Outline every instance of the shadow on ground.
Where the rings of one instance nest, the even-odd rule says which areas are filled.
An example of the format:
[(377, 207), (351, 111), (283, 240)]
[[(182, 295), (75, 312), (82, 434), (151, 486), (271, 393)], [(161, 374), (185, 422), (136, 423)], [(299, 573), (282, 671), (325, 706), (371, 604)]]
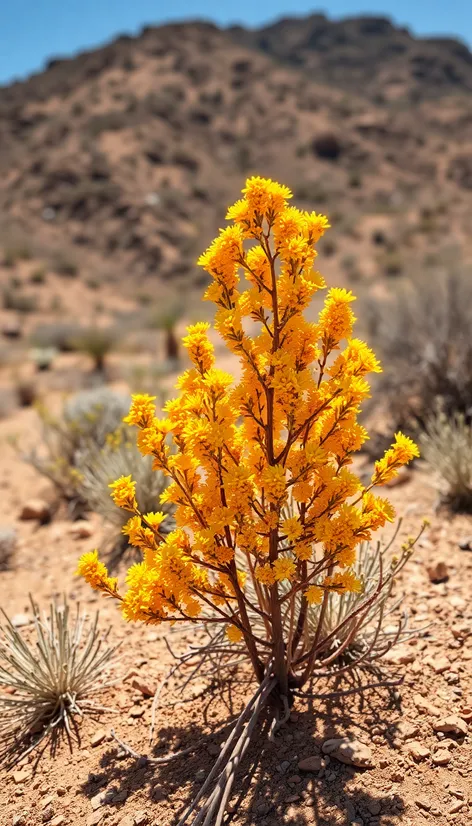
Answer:
[[(382, 826), (396, 826), (400, 821), (405, 807), (402, 798), (393, 792), (383, 796), (375, 787), (369, 771), (344, 765), (333, 759), (317, 773), (300, 772), (297, 767), (299, 759), (314, 755), (322, 757), (321, 744), (329, 737), (353, 735), (367, 743), (371, 742), (373, 730), (376, 734), (376, 740), (384, 750), (395, 749), (395, 724), (387, 721), (401, 716), (399, 693), (379, 687), (356, 695), (327, 700), (310, 700), (297, 703), (291, 720), (282, 726), (273, 743), (269, 741), (263, 717), (237, 775), (225, 823), (237, 826), (274, 826), (285, 823), (291, 826), (349, 824), (357, 821), (374, 825), (382, 813)], [(102, 757), (100, 774), (90, 775), (80, 791), (90, 799), (106, 788), (104, 805), (118, 808), (135, 793), (144, 791), (150, 822), (165, 826), (176, 824), (181, 813), (199, 790), (212, 767), (228, 732), (219, 730), (214, 715), (216, 697), (207, 695), (204, 703), (189, 705), (189, 718), (185, 725), (164, 725), (157, 729), (156, 741), (159, 745), (150, 756), (158, 757), (176, 749), (185, 749), (198, 743), (195, 751), (164, 765), (154, 765), (145, 757), (137, 758), (121, 753), (119, 747), (109, 749)], [(229, 718), (239, 715), (241, 695), (235, 698), (233, 689), (227, 684), (218, 694), (218, 703), (223, 698)], [(136, 808), (142, 808), (142, 798)], [(346, 689), (346, 681), (339, 688)]]

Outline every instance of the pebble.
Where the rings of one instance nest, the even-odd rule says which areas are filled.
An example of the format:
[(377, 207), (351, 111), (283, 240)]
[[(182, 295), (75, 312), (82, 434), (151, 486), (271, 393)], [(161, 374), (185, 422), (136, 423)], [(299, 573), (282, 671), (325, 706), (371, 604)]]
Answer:
[(367, 807), (370, 813), (375, 816), (376, 815), (380, 814), (381, 810), (381, 806), (380, 802), (376, 800), (373, 800), (368, 803)]
[(435, 731), (440, 732), (447, 733), (451, 732), (459, 735), (466, 736), (468, 732), (468, 725), (462, 718), (456, 715), (451, 715), (443, 719), (433, 723), (433, 727)]
[(156, 690), (156, 686), (150, 683), (144, 679), (138, 677), (134, 677), (131, 682), (131, 686), (138, 691), (145, 697), (154, 697)]
[(42, 822), (44, 823), (48, 823), (51, 821), (54, 816), (54, 810), (51, 804), (48, 804), (45, 808), (42, 813)]
[(430, 582), (434, 584), (437, 584), (448, 581), (449, 577), (448, 569), (444, 561), (441, 560), (431, 565), (427, 566), (427, 571)]
[(463, 801), (457, 800), (457, 801), (453, 803), (450, 807), (448, 811), (449, 814), (454, 814), (460, 812), (462, 809), (464, 804)]
[(58, 815), (52, 819), (50, 823), (50, 826), (62, 826), (65, 822), (65, 817), (62, 815)]
[(93, 535), (94, 531), (93, 527), (89, 521), (85, 520), (79, 520), (72, 524), (69, 530), (71, 536), (76, 539), (84, 539), (89, 538)]
[(374, 768), (375, 762), (370, 748), (359, 740), (346, 738), (332, 738), (325, 741), (322, 746), (322, 753), (327, 754), (345, 764), (365, 768)]
[(43, 500), (38, 498), (39, 499), (29, 499), (22, 507), (19, 517), (22, 520), (38, 520), (43, 523), (47, 522), (51, 515), (50, 507), (48, 503)]
[(472, 625), (468, 623), (464, 622), (459, 624), (453, 624), (451, 628), (451, 632), (456, 640), (461, 640), (466, 638), (472, 634)]
[(11, 618), (11, 622), (14, 627), (17, 628), (28, 626), (32, 622), (32, 618), (26, 614), (22, 613), (18, 613)]
[(420, 808), (425, 810), (428, 811), (430, 810), (431, 806), (429, 799), (423, 797), (419, 797), (415, 799), (415, 801), (416, 805)]
[(102, 811), (95, 811), (93, 814), (89, 815), (86, 822), (86, 826), (97, 826), (97, 824), (101, 821), (104, 816), (105, 813)]
[(29, 768), (24, 768), (13, 772), (13, 779), (15, 784), (19, 784), (23, 783), (29, 779), (31, 775)]
[(144, 708), (143, 708), (139, 706), (134, 706), (130, 709), (129, 713), (130, 717), (136, 719), (142, 717), (144, 713)]
[(322, 758), (318, 756), (314, 755), (303, 759), (298, 762), (298, 768), (300, 771), (311, 772), (317, 772), (321, 769), (322, 765)]
[(103, 729), (100, 729), (93, 735), (90, 741), (90, 744), (93, 748), (97, 747), (103, 743), (107, 736), (107, 732)]
[(149, 822), (149, 817), (146, 811), (142, 810), (136, 812), (134, 816), (134, 826), (146, 826)]
[(428, 665), (433, 669), (436, 674), (441, 674), (449, 670), (450, 666), (450, 662), (446, 657), (442, 656), (437, 657), (429, 656), (424, 659), (424, 663)]
[(418, 735), (419, 731), (418, 725), (411, 723), (407, 721), (400, 721), (397, 726), (397, 730), (404, 739), (408, 739), (413, 738)]
[(433, 716), (441, 717), (443, 713), (440, 709), (435, 706), (426, 699), (419, 694), (415, 694), (413, 697), (413, 701), (416, 706), (418, 711), (427, 713)]
[(426, 759), (429, 756), (430, 752), (428, 748), (418, 741), (412, 741), (407, 744), (408, 751), (414, 759), (418, 761)]
[(90, 801), (93, 811), (97, 811), (103, 804), (106, 796), (106, 792), (102, 790), (102, 791), (97, 794), (90, 799)]
[(444, 748), (440, 748), (432, 755), (432, 760), (435, 765), (446, 765), (451, 761), (452, 757), (449, 751)]
[(458, 543), (459, 550), (468, 551), (472, 550), (472, 536), (466, 536), (468, 537), (463, 537)]
[(394, 647), (384, 655), (384, 660), (393, 665), (401, 665), (410, 664), (414, 662), (416, 658), (416, 653), (411, 646), (402, 646)]

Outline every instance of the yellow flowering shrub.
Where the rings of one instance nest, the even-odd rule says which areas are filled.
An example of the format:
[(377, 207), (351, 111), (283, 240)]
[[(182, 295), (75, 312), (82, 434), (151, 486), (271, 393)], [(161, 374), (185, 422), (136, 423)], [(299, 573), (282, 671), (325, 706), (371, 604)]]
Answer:
[[(309, 635), (306, 625), (307, 606), (325, 601), (329, 593), (359, 592), (363, 585), (351, 570), (358, 545), (395, 517), (391, 504), (371, 491), (392, 479), (403, 465), (419, 454), (414, 442), (397, 432), (391, 447), (376, 464), (370, 485), (365, 486), (351, 468), (353, 457), (369, 436), (357, 419), (363, 402), (369, 395), (368, 373), (381, 371), (378, 360), (366, 344), (353, 336), (353, 294), (342, 288), (329, 289), (317, 323), (303, 317), (313, 295), (326, 286), (316, 267), (316, 244), (329, 226), (326, 216), (301, 211), (289, 205), (291, 191), (278, 183), (255, 177), (247, 180), (242, 199), (228, 210), (229, 221), (198, 262), (213, 277), (204, 297), (216, 304), (214, 328), (241, 364), (241, 381), (217, 368), (208, 323), (191, 325), (183, 341), (192, 365), (177, 381), (178, 396), (165, 404), (165, 418), (157, 418), (153, 396), (135, 395), (126, 422), (138, 428), (137, 443), (143, 455), (152, 455), (155, 471), (163, 471), (172, 481), (161, 497), (161, 503), (174, 503), (177, 528), (164, 536), (160, 531), (163, 513), (140, 513), (131, 476), (120, 477), (111, 487), (114, 503), (133, 514), (124, 529), (131, 542), (142, 549), (144, 559), (129, 569), (123, 594), (94, 553), (82, 556), (78, 570), (91, 585), (120, 600), (124, 618), (149, 623), (203, 620), (226, 625), (229, 643), (243, 642), (259, 680), (270, 658), (284, 693), (291, 684), (302, 685), (309, 676), (318, 655), (317, 635)], [(249, 620), (254, 613), (264, 621), (265, 637), (256, 636)], [(289, 609), (294, 612), (289, 640), (284, 638), (282, 618)], [(256, 601), (249, 598), (245, 586), (249, 578)]]

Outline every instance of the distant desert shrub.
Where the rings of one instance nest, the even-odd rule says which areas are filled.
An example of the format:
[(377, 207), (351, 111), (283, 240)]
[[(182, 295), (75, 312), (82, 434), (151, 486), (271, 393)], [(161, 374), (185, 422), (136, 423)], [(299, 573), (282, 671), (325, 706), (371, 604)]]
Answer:
[(73, 340), (80, 334), (81, 328), (78, 324), (71, 322), (58, 322), (54, 324), (42, 324), (35, 328), (31, 335), (31, 343), (38, 348), (53, 348), (61, 352), (69, 352), (74, 349)]
[(105, 446), (108, 437), (120, 427), (129, 407), (129, 398), (105, 388), (78, 393), (65, 402), (62, 412), (59, 417), (51, 416), (46, 409), (40, 410), (43, 428), (43, 438), (39, 450), (33, 449), (25, 457), (39, 472), (51, 480), (63, 498), (79, 507), (85, 505), (81, 491), (81, 479), (78, 465), (80, 456), (93, 449), (98, 451)]
[(41, 285), (45, 283), (46, 279), (46, 270), (43, 268), (38, 268), (32, 272), (30, 276), (30, 282), (34, 284)]
[(22, 313), (30, 313), (36, 311), (38, 308), (38, 302), (36, 296), (29, 294), (24, 294), (17, 288), (6, 287), (3, 291), (3, 308), (6, 310), (13, 310)]
[(19, 378), (15, 383), (15, 391), (20, 407), (28, 407), (33, 405), (37, 398), (37, 387), (35, 381), (30, 378)]
[(375, 299), (367, 302), (370, 331), (386, 366), (376, 385), (377, 392), (374, 397), (385, 409), (395, 426), (412, 430), (423, 429), (438, 399), (442, 402), (444, 414), (463, 413), (469, 422), (472, 417), (472, 278), (470, 272), (459, 271), (450, 273), (440, 272), (423, 274), (412, 280), (398, 282), (396, 292), (387, 300)]
[(464, 414), (458, 412), (448, 416), (439, 409), (427, 419), (425, 431), (421, 437), (422, 456), (439, 476), (441, 496), (442, 500), (454, 510), (472, 512), (472, 426), (466, 422)]
[(0, 526), (0, 571), (7, 570), (10, 566), (17, 543), (17, 534), (15, 529), (9, 526)]
[(89, 699), (108, 684), (105, 674), (112, 661), (116, 648), (108, 645), (98, 625), (98, 614), (90, 622), (78, 606), (73, 614), (65, 600), (63, 605), (51, 604), (47, 613), (42, 615), (37, 605), (32, 601), (32, 619), (34, 627), (34, 642), (27, 639), (12, 623), (4, 613), (0, 625), (0, 687), (8, 689), (10, 693), (0, 694), (0, 759), (11, 765), (18, 762), (49, 736), (57, 737), (61, 730), (65, 732), (69, 740), (77, 727), (77, 717), (81, 717), (87, 712), (96, 713), (102, 709)]
[(71, 339), (71, 343), (74, 349), (85, 353), (93, 359), (95, 370), (102, 372), (105, 367), (106, 356), (112, 351), (116, 344), (117, 338), (116, 330), (110, 327), (91, 326), (82, 329)]

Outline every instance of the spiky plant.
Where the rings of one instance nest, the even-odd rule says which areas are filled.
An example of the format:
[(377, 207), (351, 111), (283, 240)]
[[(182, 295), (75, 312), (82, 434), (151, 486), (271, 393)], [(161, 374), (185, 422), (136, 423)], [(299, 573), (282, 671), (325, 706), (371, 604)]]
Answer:
[(439, 476), (441, 498), (448, 506), (457, 511), (472, 511), (472, 426), (468, 423), (464, 414), (458, 413), (447, 416), (443, 409), (439, 408), (427, 419), (425, 432), (421, 435), (422, 456)]
[(63, 604), (52, 603), (47, 613), (42, 614), (37, 604), (31, 599), (34, 640), (30, 641), (11, 621), (3, 611), (0, 624), (0, 759), (12, 766), (34, 749), (49, 736), (53, 737), (52, 746), (62, 731), (72, 744), (71, 738), (77, 727), (77, 720), (87, 712), (97, 712), (104, 709), (87, 699), (110, 683), (105, 676), (117, 647), (107, 645), (108, 632), (102, 633), (98, 626), (99, 613), (90, 622), (78, 604), (73, 614), (65, 598)]
[(40, 411), (43, 428), (43, 441), (39, 449), (32, 449), (24, 458), (40, 472), (52, 481), (63, 498), (70, 502), (84, 504), (80, 494), (81, 481), (77, 458), (87, 450), (100, 450), (106, 443), (108, 436), (119, 428), (129, 407), (129, 397), (106, 388), (99, 388), (94, 390), (78, 393), (66, 401), (60, 417), (53, 417), (44, 409)]
[[(171, 504), (159, 505), (159, 497), (168, 484), (167, 478), (161, 473), (156, 473), (152, 468), (153, 462), (150, 456), (143, 457), (135, 444), (120, 429), (109, 438), (107, 444), (100, 450), (95, 446), (85, 450), (78, 456), (78, 468), (81, 480), (80, 491), (89, 508), (102, 516), (112, 529), (110, 540), (112, 558), (116, 560), (128, 546), (127, 538), (121, 531), (127, 520), (127, 515), (116, 507), (111, 497), (110, 484), (117, 478), (131, 472), (136, 484), (136, 496), (141, 512), (146, 513), (158, 508), (171, 515), (173, 508)], [(174, 527), (173, 520), (169, 517), (163, 524), (164, 534)]]

